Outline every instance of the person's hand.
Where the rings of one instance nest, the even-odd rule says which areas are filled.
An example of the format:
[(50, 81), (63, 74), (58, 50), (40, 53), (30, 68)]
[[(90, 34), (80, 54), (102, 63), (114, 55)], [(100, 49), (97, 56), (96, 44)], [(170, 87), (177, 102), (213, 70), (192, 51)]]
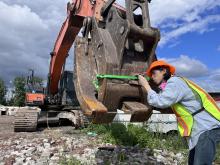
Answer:
[(140, 85), (144, 87), (148, 92), (151, 88), (148, 82), (145, 77), (141, 76), (143, 75), (138, 75), (138, 80)]

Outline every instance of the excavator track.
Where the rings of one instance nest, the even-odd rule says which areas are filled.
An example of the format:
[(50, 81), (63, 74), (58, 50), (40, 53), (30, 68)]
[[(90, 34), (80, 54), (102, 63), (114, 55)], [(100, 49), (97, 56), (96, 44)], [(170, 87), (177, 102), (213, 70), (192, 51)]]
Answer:
[(25, 108), (27, 107), (19, 109), (18, 109), (17, 113), (16, 111), (14, 126), (14, 132), (33, 132), (37, 130), (38, 117), (39, 113), (39, 109), (37, 108), (31, 108), (29, 107)]

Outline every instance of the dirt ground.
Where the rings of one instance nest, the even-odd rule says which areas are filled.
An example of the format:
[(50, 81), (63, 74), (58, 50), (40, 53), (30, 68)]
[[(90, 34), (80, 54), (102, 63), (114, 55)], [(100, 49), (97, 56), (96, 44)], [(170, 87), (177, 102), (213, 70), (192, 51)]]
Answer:
[(14, 117), (5, 115), (0, 117), (0, 165), (10, 165), (14, 164), (18, 165), (29, 164), (37, 164), (41, 165), (48, 164), (60, 164), (61, 159), (69, 158), (74, 155), (80, 157), (84, 159), (91, 157), (91, 163), (94, 164), (94, 157), (92, 154), (92, 150), (96, 151), (94, 150), (100, 145), (95, 145), (100, 142), (98, 138), (86, 136), (87, 135), (79, 130), (75, 130), (72, 126), (59, 127), (43, 128), (37, 132), (33, 132), (29, 133), (24, 132), (14, 133), (13, 127)]
[(132, 147), (124, 146), (116, 146), (107, 143), (103, 143), (101, 137), (97, 136), (92, 136), (82, 130), (76, 130), (70, 126), (44, 128), (36, 132), (26, 133), (27, 132), (14, 133), (13, 126), (14, 116), (0, 116), (0, 165), (42, 165), (75, 164), (92, 165), (99, 164), (97, 165), (112, 164), (148, 164), (157, 165), (170, 164), (174, 165), (180, 164), (179, 161), (183, 159), (183, 155), (180, 153), (176, 154), (161, 150), (157, 150), (153, 151), (147, 148)]

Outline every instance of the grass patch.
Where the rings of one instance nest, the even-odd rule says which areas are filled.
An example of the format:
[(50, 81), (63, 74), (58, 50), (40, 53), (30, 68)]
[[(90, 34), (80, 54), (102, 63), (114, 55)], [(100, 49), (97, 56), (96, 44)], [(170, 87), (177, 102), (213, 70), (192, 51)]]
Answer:
[(130, 146), (138, 145), (141, 147), (147, 147), (152, 149), (156, 148), (157, 149), (165, 149), (176, 152), (185, 151), (187, 151), (187, 145), (185, 141), (178, 134), (174, 132), (174, 133), (165, 134), (149, 132), (143, 127), (138, 126), (131, 124), (130, 124), (126, 127), (125, 125), (117, 123), (113, 123), (111, 124), (104, 124), (100, 125), (96, 124), (92, 124), (84, 131), (88, 132), (89, 131), (94, 132), (101, 136), (104, 142), (107, 143), (115, 144), (119, 145)]
[[(102, 138), (103, 142), (108, 143), (119, 145), (129, 146), (133, 146), (138, 145), (141, 147), (146, 147), (152, 149), (163, 149), (174, 152), (175, 153), (181, 152), (183, 153), (185, 158), (184, 162), (187, 164), (188, 154), (188, 149), (187, 142), (183, 139), (185, 138), (180, 137), (177, 132), (172, 132), (167, 134), (157, 133), (150, 132), (146, 130), (146, 128), (130, 124), (128, 124), (127, 128), (125, 125), (118, 123), (114, 123), (110, 124), (92, 124), (87, 127), (84, 131), (87, 132), (89, 131), (97, 133)], [(220, 164), (220, 143), (217, 148), (215, 163), (216, 164)], [(123, 162), (124, 158), (123, 155), (120, 155), (120, 158)]]
[(62, 165), (82, 165), (82, 163), (76, 158), (72, 156), (73, 157), (68, 158), (64, 156), (60, 159), (59, 164)]

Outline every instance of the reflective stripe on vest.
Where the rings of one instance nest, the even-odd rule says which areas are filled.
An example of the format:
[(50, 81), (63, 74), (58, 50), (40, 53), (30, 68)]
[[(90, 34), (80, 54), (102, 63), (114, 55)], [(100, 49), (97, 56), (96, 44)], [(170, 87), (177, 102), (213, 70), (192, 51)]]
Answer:
[[(181, 77), (193, 91), (195, 91), (200, 97), (204, 108), (211, 116), (220, 121), (220, 109), (217, 105), (213, 98), (204, 90), (200, 87), (191, 81), (186, 79), (186, 78)], [(179, 103), (177, 103), (171, 106), (177, 118), (178, 125), (178, 129), (180, 133), (181, 136), (190, 136), (193, 125), (193, 117), (191, 113), (182, 105)]]
[(174, 113), (175, 113), (177, 120), (178, 125), (178, 129), (180, 133), (181, 136), (186, 136), (184, 137), (190, 136), (191, 131), (193, 124), (193, 117), (184, 106), (179, 103), (177, 103), (172, 106), (172, 108)]

